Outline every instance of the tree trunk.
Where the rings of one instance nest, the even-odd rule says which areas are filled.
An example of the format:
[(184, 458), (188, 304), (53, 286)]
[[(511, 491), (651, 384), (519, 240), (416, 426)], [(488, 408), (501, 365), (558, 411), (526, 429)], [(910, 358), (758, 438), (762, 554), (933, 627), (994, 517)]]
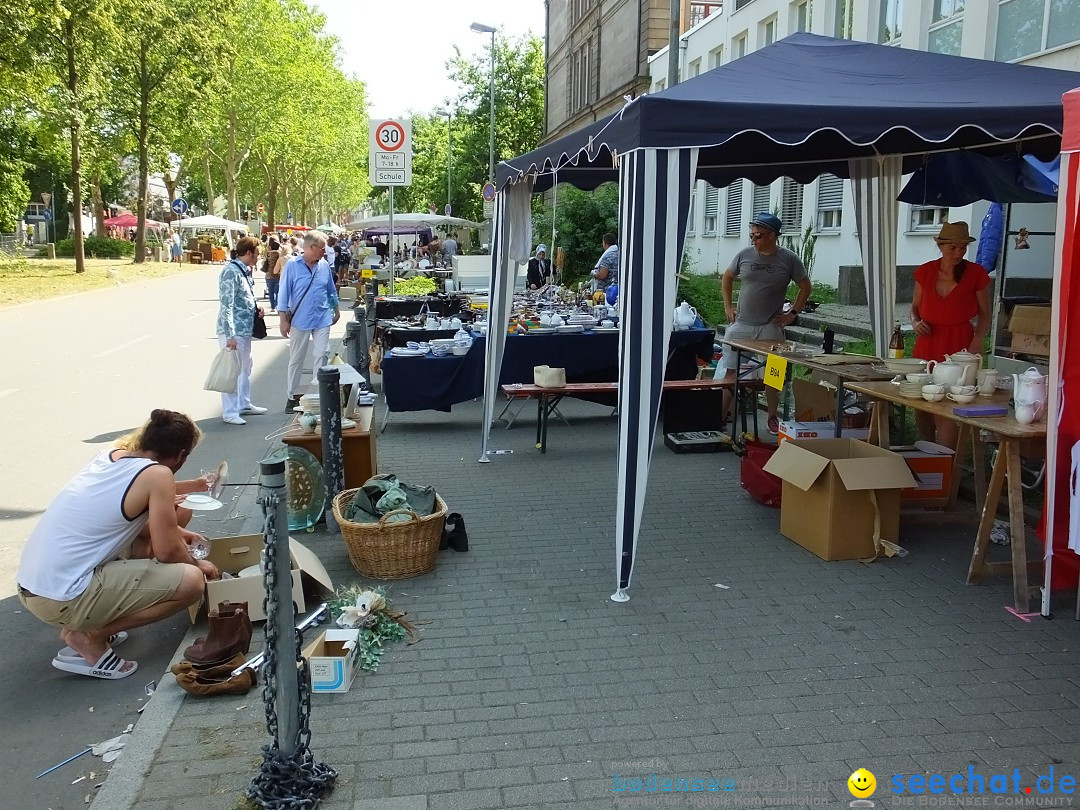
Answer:
[(78, 112), (79, 106), (78, 89), (78, 75), (76, 69), (74, 18), (70, 15), (65, 23), (68, 76), (67, 85), (75, 112), (72, 116), (70, 129), (71, 145), (71, 186), (73, 201), (73, 246), (76, 274), (85, 273), (84, 242), (82, 224), (82, 185), (80, 155), (80, 128)]
[(134, 263), (141, 264), (145, 262), (146, 252), (146, 228), (148, 185), (148, 147), (149, 135), (148, 88), (146, 43), (140, 44), (139, 63), (140, 95), (138, 142), (138, 181), (137, 218)]
[(210, 157), (208, 145), (207, 149), (204, 153), (203, 159), (204, 163), (204, 177), (205, 189), (207, 197), (207, 213), (212, 215), (215, 213), (214, 208), (214, 200), (216, 195), (214, 191), (210, 163)]
[(101, 186), (101, 180), (100, 171), (96, 171), (93, 176), (91, 183), (91, 196), (95, 219), (95, 235), (103, 238), (108, 236), (107, 229), (104, 223), (105, 215), (105, 211)]

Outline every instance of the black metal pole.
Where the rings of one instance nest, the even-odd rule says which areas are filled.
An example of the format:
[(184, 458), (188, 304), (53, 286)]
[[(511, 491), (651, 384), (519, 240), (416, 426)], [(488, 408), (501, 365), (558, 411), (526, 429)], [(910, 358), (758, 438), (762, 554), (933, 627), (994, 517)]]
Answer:
[(322, 438), (322, 457), (326, 488), (325, 515), (327, 528), (333, 533), (341, 532), (332, 511), (333, 500), (344, 488), (343, 454), (341, 432), (340, 373), (334, 365), (327, 365), (318, 370), (317, 377), (319, 388)]

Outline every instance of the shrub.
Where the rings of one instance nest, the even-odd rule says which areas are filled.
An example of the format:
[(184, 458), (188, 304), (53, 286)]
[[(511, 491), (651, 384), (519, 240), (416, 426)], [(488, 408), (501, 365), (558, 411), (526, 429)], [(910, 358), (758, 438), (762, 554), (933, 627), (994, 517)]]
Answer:
[[(114, 259), (134, 256), (134, 244), (126, 240), (89, 236), (84, 239), (84, 256), (92, 258), (99, 258)], [(70, 258), (74, 256), (74, 239), (68, 238), (59, 241), (56, 245), (56, 256)]]

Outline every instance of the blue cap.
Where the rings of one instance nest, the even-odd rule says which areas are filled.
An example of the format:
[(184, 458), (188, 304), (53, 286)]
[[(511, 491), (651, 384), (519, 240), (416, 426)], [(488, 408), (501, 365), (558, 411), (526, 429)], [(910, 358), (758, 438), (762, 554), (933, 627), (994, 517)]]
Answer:
[(754, 217), (749, 224), (752, 225), (757, 225), (768, 228), (778, 234), (782, 232), (782, 221), (774, 215), (768, 212), (759, 212)]

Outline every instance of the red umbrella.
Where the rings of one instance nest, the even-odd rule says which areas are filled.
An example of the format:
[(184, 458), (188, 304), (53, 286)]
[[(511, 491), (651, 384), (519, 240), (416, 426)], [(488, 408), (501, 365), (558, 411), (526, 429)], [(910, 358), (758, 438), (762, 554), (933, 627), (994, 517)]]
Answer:
[[(115, 227), (124, 228), (137, 227), (138, 221), (137, 216), (131, 213), (124, 213), (117, 216), (105, 219), (103, 224), (108, 227)], [(148, 228), (158, 228), (165, 227), (164, 223), (161, 223), (147, 218), (146, 223)]]

